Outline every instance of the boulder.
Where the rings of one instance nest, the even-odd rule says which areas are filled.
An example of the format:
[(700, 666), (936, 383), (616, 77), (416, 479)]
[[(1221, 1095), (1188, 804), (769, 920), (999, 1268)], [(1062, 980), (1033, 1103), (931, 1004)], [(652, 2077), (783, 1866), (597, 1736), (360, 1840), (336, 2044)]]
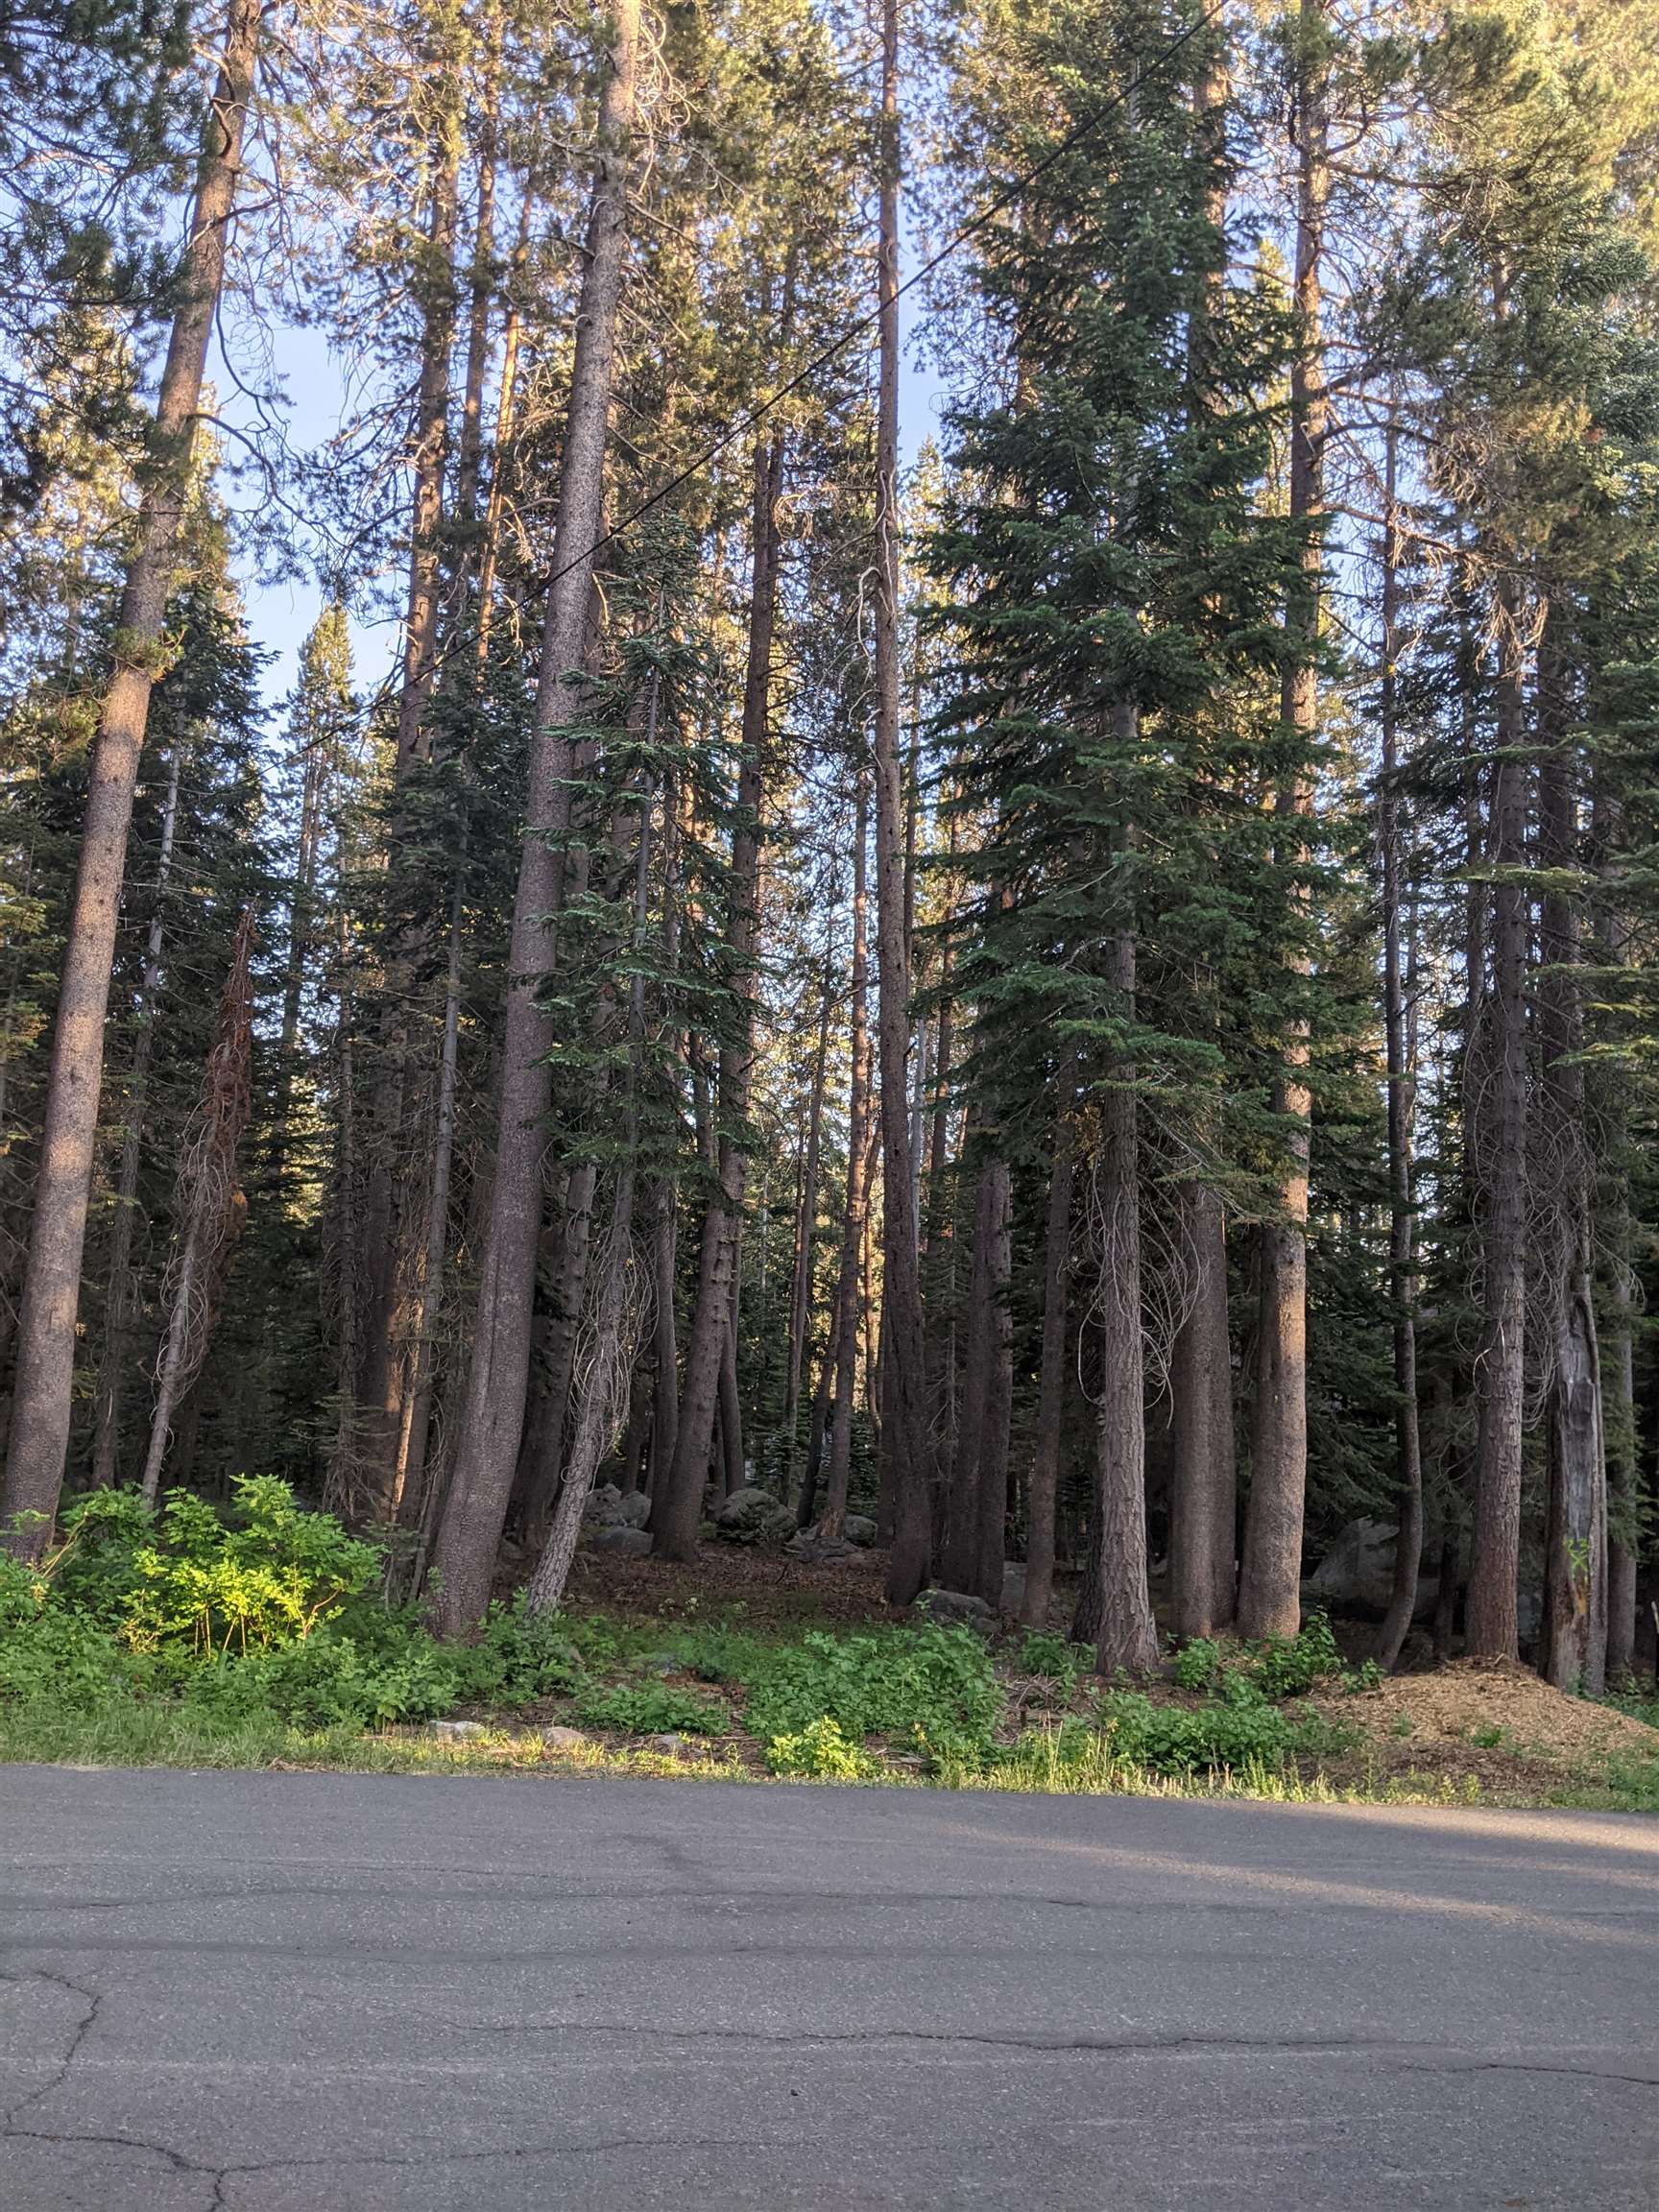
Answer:
[(915, 1601), (914, 1610), (930, 1623), (943, 1626), (964, 1624), (989, 1637), (997, 1627), (997, 1615), (984, 1600), (973, 1594), (931, 1588), (922, 1592)]
[(637, 1528), (644, 1527), (651, 1511), (651, 1500), (644, 1492), (635, 1490), (619, 1495), (616, 1509), (617, 1518), (622, 1525)]
[[(1391, 1524), (1361, 1519), (1344, 1526), (1312, 1575), (1302, 1585), (1303, 1612), (1326, 1610), (1337, 1615), (1381, 1620), (1387, 1611), (1392, 1585), (1397, 1532)], [(1424, 1619), (1431, 1615), (1438, 1589), (1437, 1579), (1420, 1575), (1413, 1619)]]
[(438, 1738), (454, 1741), (473, 1739), (483, 1736), (486, 1732), (484, 1723), (475, 1720), (456, 1719), (438, 1719), (430, 1723), (431, 1732)]
[(844, 1521), (844, 1534), (851, 1544), (861, 1549), (869, 1549), (877, 1543), (878, 1527), (875, 1520), (864, 1515), (849, 1514)]
[(591, 1547), (593, 1551), (619, 1554), (626, 1557), (643, 1557), (649, 1555), (653, 1548), (653, 1538), (647, 1530), (618, 1524), (600, 1527), (592, 1538)]
[(855, 1555), (857, 1548), (846, 1537), (824, 1537), (814, 1527), (799, 1531), (789, 1538), (784, 1547), (789, 1555), (806, 1564), (818, 1564), (842, 1560)]
[(621, 1524), (621, 1494), (615, 1485), (607, 1483), (592, 1490), (584, 1504), (583, 1521), (589, 1527), (612, 1527)]
[(747, 1486), (733, 1493), (719, 1506), (713, 1519), (717, 1537), (726, 1542), (747, 1545), (782, 1545), (794, 1531), (794, 1516), (773, 1494), (755, 1486)]

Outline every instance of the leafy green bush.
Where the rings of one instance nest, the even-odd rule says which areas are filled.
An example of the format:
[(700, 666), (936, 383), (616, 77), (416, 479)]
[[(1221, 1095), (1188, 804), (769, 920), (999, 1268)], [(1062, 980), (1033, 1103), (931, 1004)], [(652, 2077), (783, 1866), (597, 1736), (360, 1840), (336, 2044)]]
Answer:
[(1070, 1644), (1062, 1636), (1051, 1633), (1032, 1631), (1025, 1634), (1021, 1644), (1017, 1664), (1019, 1672), (1052, 1682), (1068, 1697), (1073, 1693), (1079, 1678), (1093, 1668), (1094, 1656), (1090, 1647)]
[(1346, 1668), (1327, 1617), (1316, 1613), (1293, 1638), (1269, 1637), (1253, 1648), (1255, 1655), (1249, 1671), (1264, 1695), (1271, 1699), (1301, 1696), (1316, 1685), (1344, 1675)]
[(762, 1743), (803, 1734), (821, 1719), (831, 1719), (847, 1740), (857, 1743), (872, 1733), (911, 1740), (926, 1751), (964, 1751), (987, 1744), (1003, 1709), (1003, 1696), (984, 1644), (967, 1628), (927, 1627), (873, 1632), (841, 1638), (818, 1631), (762, 1656), (751, 1675), (744, 1725)]
[(469, 1646), (438, 1647), (456, 1672), (459, 1699), (512, 1707), (576, 1691), (585, 1678), (584, 1664), (567, 1624), (555, 1613), (532, 1614), (526, 1608), (522, 1592), (508, 1605), (492, 1605), (477, 1640)]
[(1214, 1640), (1196, 1637), (1188, 1642), (1175, 1656), (1173, 1663), (1173, 1678), (1179, 1687), (1193, 1692), (1213, 1689), (1218, 1680), (1222, 1665), (1222, 1647)]
[(1136, 1693), (1110, 1693), (1100, 1700), (1099, 1717), (1117, 1757), (1159, 1774), (1177, 1775), (1255, 1767), (1270, 1770), (1281, 1768), (1295, 1753), (1323, 1751), (1334, 1747), (1334, 1732), (1314, 1715), (1295, 1716), (1273, 1703), (1253, 1687), (1235, 1676), (1221, 1697), (1208, 1700), (1196, 1709), (1155, 1705)]
[(108, 1695), (124, 1694), (131, 1686), (132, 1661), (108, 1631), (93, 1620), (56, 1603), (49, 1584), (37, 1572), (0, 1551), (0, 1702), (23, 1702), (49, 1697), (69, 1710), (85, 1713)]
[(769, 1770), (778, 1776), (794, 1779), (856, 1781), (869, 1780), (880, 1770), (880, 1764), (855, 1743), (848, 1742), (834, 1719), (825, 1715), (799, 1733), (774, 1737), (766, 1752)]
[(107, 1627), (133, 1651), (154, 1652), (183, 1647), (204, 1656), (301, 1641), (376, 1582), (382, 1562), (376, 1548), (349, 1536), (332, 1515), (301, 1509), (287, 1484), (274, 1477), (241, 1476), (234, 1480), (231, 1507), (223, 1516), (204, 1501), (183, 1490), (172, 1490), (156, 1515), (132, 1492), (96, 1491), (69, 1505), (63, 1517), (63, 1544), (47, 1570), (61, 1605)]
[(578, 1719), (589, 1725), (637, 1735), (663, 1733), (720, 1734), (726, 1723), (725, 1712), (710, 1701), (685, 1691), (659, 1684), (620, 1685), (609, 1690), (589, 1690), (577, 1697), (575, 1709)]

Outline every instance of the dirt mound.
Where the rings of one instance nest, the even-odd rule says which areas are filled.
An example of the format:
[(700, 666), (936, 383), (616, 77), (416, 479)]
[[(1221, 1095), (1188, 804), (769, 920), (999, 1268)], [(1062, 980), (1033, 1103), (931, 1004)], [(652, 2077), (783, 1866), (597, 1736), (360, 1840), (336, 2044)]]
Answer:
[(1475, 1780), (1490, 1794), (1560, 1783), (1613, 1759), (1659, 1758), (1659, 1730), (1606, 1707), (1568, 1695), (1515, 1663), (1463, 1660), (1430, 1673), (1391, 1677), (1363, 1693), (1315, 1700), (1333, 1721), (1359, 1731), (1361, 1741), (1348, 1760), (1374, 1777), (1422, 1775)]

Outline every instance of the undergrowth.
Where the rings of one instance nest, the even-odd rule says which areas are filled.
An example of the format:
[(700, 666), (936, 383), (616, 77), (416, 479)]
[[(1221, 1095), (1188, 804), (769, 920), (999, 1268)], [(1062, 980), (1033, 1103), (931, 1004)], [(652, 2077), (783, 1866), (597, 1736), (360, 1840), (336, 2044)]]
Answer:
[[(1170, 1661), (1173, 1698), (1094, 1675), (1093, 1651), (1056, 1635), (1028, 1633), (998, 1655), (971, 1629), (931, 1625), (760, 1635), (733, 1612), (720, 1621), (637, 1622), (596, 1614), (531, 1617), (520, 1603), (493, 1606), (471, 1645), (439, 1645), (415, 1609), (386, 1604), (384, 1555), (267, 1478), (244, 1478), (224, 1512), (178, 1491), (153, 1511), (132, 1492), (97, 1492), (67, 1508), (60, 1546), (36, 1568), (0, 1554), (0, 1758), (136, 1765), (339, 1767), (382, 1769), (579, 1766), (661, 1772), (1085, 1793), (1106, 1791), (1469, 1801), (1474, 1780), (1372, 1774), (1356, 1755), (1358, 1732), (1331, 1717), (1331, 1694), (1365, 1689), (1377, 1671), (1347, 1666), (1323, 1618), (1294, 1637), (1246, 1645), (1195, 1639)], [(1564, 1781), (1558, 1801), (1659, 1811), (1659, 1759), (1630, 1758)], [(424, 1724), (459, 1713), (476, 1718), (470, 1730), (437, 1736)], [(1612, 1700), (1640, 1719), (1659, 1720), (1654, 1702), (1626, 1695)], [(1349, 1781), (1337, 1791), (1325, 1769), (1335, 1759)], [(541, 1732), (549, 1721), (567, 1725), (550, 1745)]]

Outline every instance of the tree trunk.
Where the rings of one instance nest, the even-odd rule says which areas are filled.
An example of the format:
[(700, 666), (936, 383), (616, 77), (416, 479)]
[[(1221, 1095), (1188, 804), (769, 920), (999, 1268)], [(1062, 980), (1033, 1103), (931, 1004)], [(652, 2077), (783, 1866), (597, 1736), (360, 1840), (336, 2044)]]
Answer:
[(839, 1278), (835, 1305), (833, 1407), (825, 1504), (819, 1523), (821, 1535), (837, 1537), (843, 1532), (849, 1487), (860, 1301), (860, 1271), (868, 1207), (866, 1175), (869, 1107), (868, 977), (867, 913), (868, 775), (861, 761), (855, 772), (853, 855), (848, 1159)]
[(796, 1231), (794, 1270), (792, 1282), (783, 1429), (786, 1441), (785, 1495), (796, 1495), (800, 1458), (798, 1429), (804, 1355), (810, 1310), (820, 1177), (822, 1123), (832, 998), (831, 960), (826, 955), (821, 1015), (809, 1099), (808, 1119)]
[(1607, 1625), (1605, 1459), (1593, 1272), (1593, 1171), (1586, 1123), (1579, 899), (1571, 882), (1582, 866), (1577, 835), (1577, 757), (1566, 729), (1571, 718), (1556, 612), (1547, 623), (1538, 685), (1538, 709), (1546, 746), (1539, 775), (1540, 857), (1548, 878), (1542, 902), (1537, 1022), (1543, 1049), (1540, 1110), (1552, 1169), (1552, 1188), (1542, 1193), (1560, 1227), (1548, 1241), (1551, 1332), (1546, 1420), (1549, 1470), (1546, 1560), (1546, 1673), (1553, 1685), (1595, 1696), (1605, 1689)]
[(876, 893), (878, 964), (878, 1027), (882, 1146), (884, 1387), (879, 1428), (883, 1468), (893, 1497), (895, 1524), (885, 1589), (890, 1603), (907, 1604), (927, 1579), (931, 1546), (924, 1336), (912, 1172), (906, 1060), (910, 1029), (910, 950), (905, 931), (905, 829), (900, 749), (898, 395), (901, 365), (899, 317), (899, 192), (902, 154), (899, 104), (899, 0), (882, 0), (878, 285), (879, 358), (877, 434), (878, 555), (875, 613), (875, 679)]
[(22, 1304), (0, 1533), (19, 1555), (37, 1558), (48, 1541), (61, 1486), (70, 1428), (80, 1279), (94, 1158), (103, 1067), (103, 1043), (128, 837), (152, 689), (166, 663), (165, 620), (210, 338), (218, 307), (261, 31), (260, 0), (232, 0), (198, 167), (189, 239), (149, 445), (150, 464), (137, 519), (137, 550), (126, 573), (115, 632), (115, 658), (92, 751), (77, 878), (62, 963)]
[(1498, 708), (1498, 747), (1492, 767), (1488, 864), (1492, 875), (1491, 986), (1469, 1046), (1469, 1142), (1476, 1158), (1477, 1229), (1483, 1290), (1474, 1377), (1478, 1422), (1473, 1540), (1466, 1616), (1466, 1651), (1471, 1657), (1518, 1657), (1518, 1588), (1524, 1438), (1527, 1121), (1527, 1018), (1526, 974), (1528, 945), (1528, 901), (1522, 875), (1526, 865), (1529, 774), (1524, 753), (1524, 682), (1518, 595), (1508, 584), (1500, 591), (1503, 623)]
[(406, 1500), (424, 1498), (437, 1335), (448, 1238), (448, 1205), (457, 1120), (458, 1057), (462, 940), (462, 901), (458, 882), (452, 895), (443, 1031), (422, 1264), (414, 1315), (415, 1357), (410, 1388), (406, 1394), (392, 1510), (395, 1517), (403, 1516)]
[[(1147, 1671), (1156, 1662), (1159, 1650), (1148, 1588), (1144, 1472), (1144, 1411), (1136, 1070), (1125, 1054), (1115, 1055), (1100, 1106), (1099, 1200), (1101, 1208), (1098, 1306), (1101, 1333), (1102, 1377), (1096, 1420), (1096, 1535), (1093, 1550), (1098, 1575), (1097, 1667), (1103, 1674)], [(1131, 931), (1122, 929), (1111, 940), (1108, 974), (1124, 1019), (1133, 1021), (1136, 990), (1136, 943)]]
[(721, 1055), (717, 1170), (703, 1224), (697, 1297), (686, 1351), (674, 1456), (667, 1486), (653, 1497), (651, 1524), (659, 1555), (683, 1560), (694, 1559), (704, 1485), (708, 1479), (728, 1334), (747, 1165), (742, 1131), (748, 1118), (753, 1069), (753, 1000), (757, 962), (759, 843), (777, 591), (778, 501), (781, 489), (784, 445), (781, 432), (757, 445), (754, 460), (751, 613), (742, 721), (742, 753), (731, 869), (731, 986), (738, 1000), (731, 1043)]
[(526, 828), (513, 923), (495, 1164), (480, 1280), (473, 1351), (456, 1464), (437, 1542), (435, 1563), (440, 1581), (433, 1616), (441, 1631), (454, 1636), (473, 1629), (486, 1608), (523, 1423), (530, 1353), (536, 1253), (541, 1210), (542, 1126), (550, 1095), (549, 1025), (537, 995), (549, 956), (549, 919), (556, 905), (557, 850), (569, 827), (573, 727), (583, 711), (583, 686), (574, 672), (587, 641), (593, 560), (601, 526), (605, 453), (623, 258), (628, 137), (634, 122), (639, 0), (619, 0), (613, 15), (614, 43), (599, 117), (587, 252), (561, 470), (560, 500), (541, 656)]
[(146, 1501), (155, 1504), (177, 1404), (204, 1360), (213, 1323), (216, 1264), (235, 1228), (241, 1194), (235, 1179), (236, 1152), (251, 1108), (253, 916), (252, 906), (244, 910), (234, 942), (200, 1104), (182, 1144), (176, 1213), (182, 1226), (181, 1249), (157, 1378), (157, 1392), (141, 1488)]
[[(1301, 1563), (1307, 1464), (1307, 1234), (1310, 1100), (1306, 1076), (1309, 1044), (1306, 1017), (1293, 1015), (1286, 1037), (1284, 1073), (1275, 1088), (1274, 1110), (1287, 1125), (1287, 1157), (1277, 1217), (1262, 1223), (1257, 1375), (1251, 1478), (1238, 1594), (1238, 1627), (1243, 1636), (1294, 1635), (1299, 1629)], [(1280, 716), (1294, 757), (1275, 806), (1284, 833), (1279, 866), (1300, 869), (1312, 794), (1305, 758), (1318, 721), (1317, 654), (1321, 620), (1322, 553), (1311, 524), (1324, 511), (1324, 451), (1328, 408), (1321, 329), (1322, 255), (1329, 183), (1323, 0), (1300, 0), (1298, 203), (1293, 299), (1299, 332), (1291, 370), (1289, 506), (1290, 517), (1310, 526), (1297, 585), (1286, 610), (1286, 656)], [(1287, 967), (1292, 975), (1308, 974), (1307, 954), (1298, 948)], [(1308, 895), (1298, 884), (1289, 893), (1293, 912), (1305, 914)]]
[(1043, 1323), (1035, 1446), (1030, 1469), (1026, 1555), (1021, 1619), (1029, 1629), (1046, 1631), (1051, 1603), (1055, 1556), (1055, 1527), (1061, 1437), (1065, 1410), (1074, 1144), (1070, 1074), (1057, 1118), (1046, 1220)]
[(1237, 1505), (1225, 1217), (1220, 1194), (1205, 1184), (1189, 1183), (1178, 1193), (1188, 1262), (1192, 1270), (1191, 1305), (1175, 1336), (1171, 1358), (1171, 1448), (1169, 1576), (1171, 1629), (1180, 1637), (1211, 1637), (1228, 1631), (1234, 1619), (1237, 1539)]
[(1009, 1290), (1012, 1268), (1012, 1202), (1010, 1169), (999, 1150), (988, 1157), (982, 1173), (975, 1232), (975, 1274), (980, 1273), (979, 1247), (983, 1243), (983, 1352), (986, 1367), (982, 1405), (983, 1427), (977, 1443), (976, 1523), (973, 1578), (966, 1586), (997, 1611), (1000, 1608), (1005, 1557), (1013, 1379)]
[(1394, 1668), (1414, 1616), (1423, 1541), (1423, 1484), (1418, 1410), (1415, 1324), (1416, 1270), (1412, 1130), (1417, 1080), (1408, 1043), (1403, 952), (1403, 849), (1399, 815), (1397, 661), (1400, 539), (1396, 493), (1397, 430), (1390, 421), (1385, 440), (1385, 507), (1382, 576), (1382, 664), (1381, 674), (1381, 760), (1379, 838), (1382, 860), (1390, 1217), (1390, 1262), (1399, 1498), (1393, 1586), (1378, 1643), (1378, 1659), (1386, 1670)]
[(119, 1427), (133, 1290), (131, 1257), (148, 1102), (149, 1075), (154, 1045), (156, 1003), (161, 980), (166, 906), (177, 824), (182, 747), (176, 743), (171, 752), (163, 809), (154, 913), (148, 928), (137, 1012), (138, 1022), (118, 1178), (108, 1277), (109, 1288), (94, 1437), (93, 1482), (98, 1487), (111, 1487), (118, 1479)]

